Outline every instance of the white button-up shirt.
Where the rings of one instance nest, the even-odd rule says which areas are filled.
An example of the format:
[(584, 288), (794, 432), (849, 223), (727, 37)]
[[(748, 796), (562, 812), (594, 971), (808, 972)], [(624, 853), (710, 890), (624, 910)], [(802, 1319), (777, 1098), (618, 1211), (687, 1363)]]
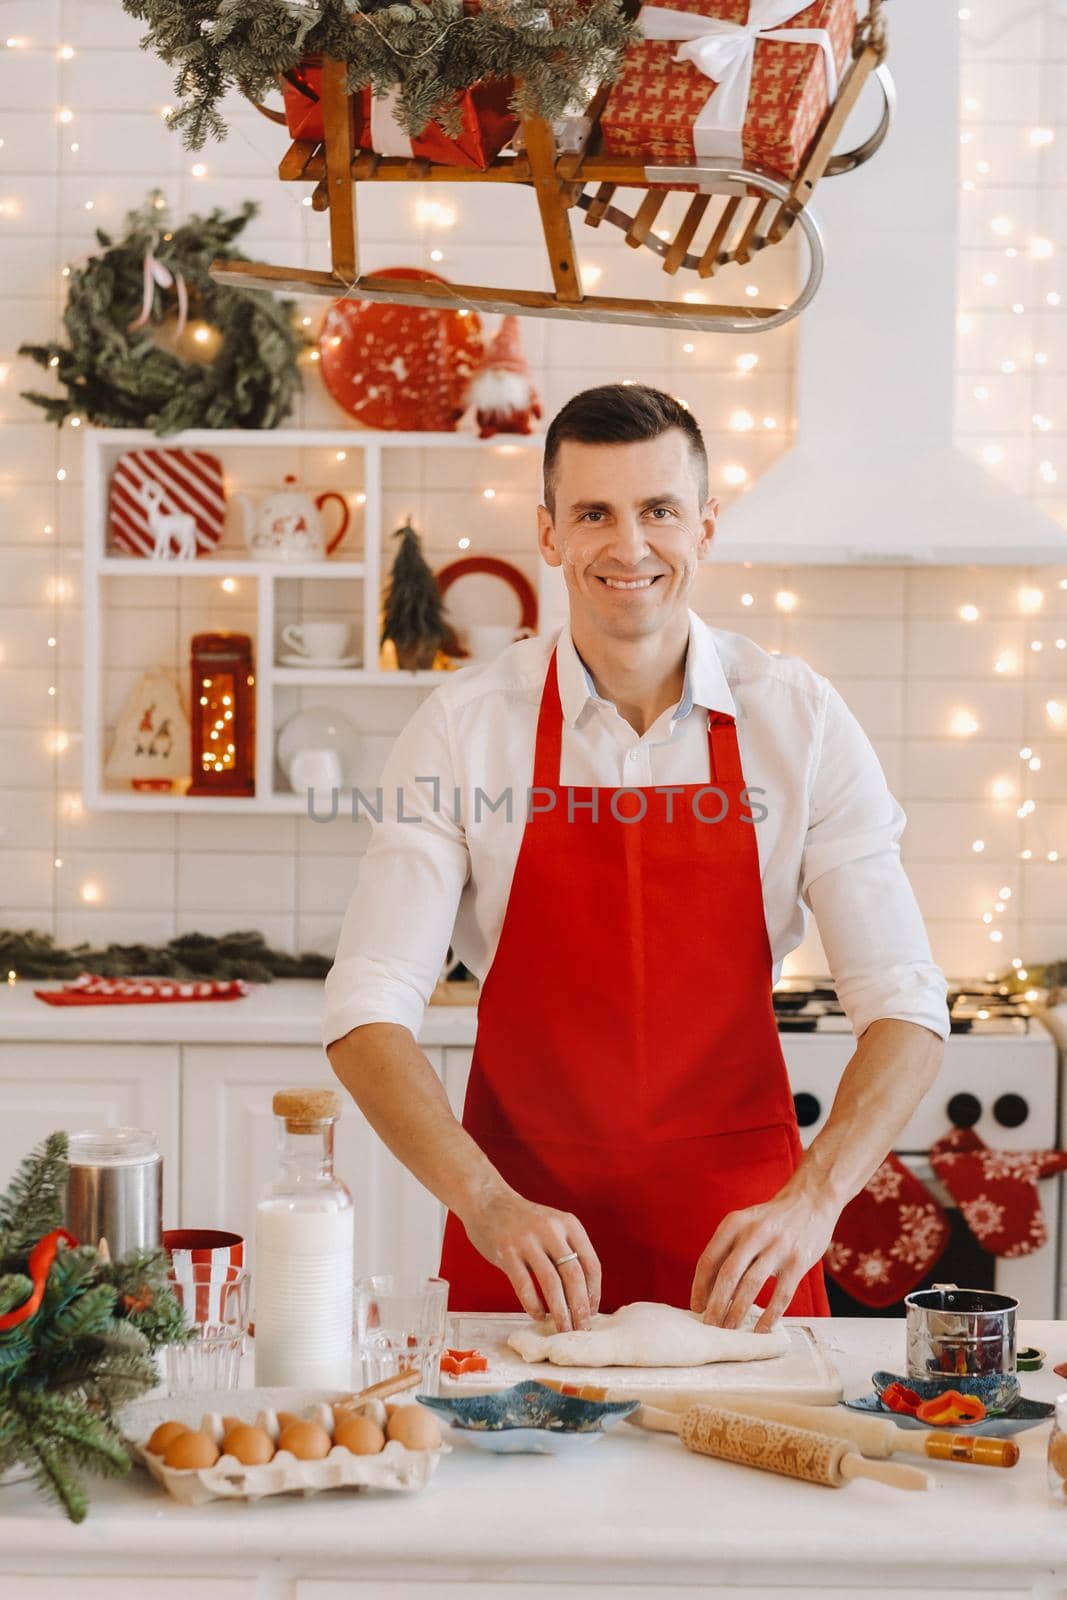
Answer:
[(710, 627), (691, 611), (683, 698), (640, 735), (596, 689), (565, 624), (559, 634), (519, 641), (491, 661), (454, 672), (426, 699), (395, 741), (377, 791), (360, 799), (360, 814), (372, 816), (372, 830), (326, 986), (325, 1044), (368, 1022), (393, 1022), (417, 1033), (449, 947), (480, 980), (488, 971), (498, 944), (530, 799), (537, 714), (551, 649), (558, 637), (558, 678), (563, 717), (560, 785), (626, 788), (709, 782), (708, 710), (735, 716), (745, 782), (768, 812), (755, 826), (774, 982), (784, 957), (801, 943), (812, 911), (840, 1001), (857, 1036), (878, 1018), (900, 1018), (947, 1036), (946, 984), (932, 957), (921, 914), (898, 854), (905, 813), (890, 793), (876, 755), (857, 721), (830, 683), (798, 659), (771, 655), (743, 636)]

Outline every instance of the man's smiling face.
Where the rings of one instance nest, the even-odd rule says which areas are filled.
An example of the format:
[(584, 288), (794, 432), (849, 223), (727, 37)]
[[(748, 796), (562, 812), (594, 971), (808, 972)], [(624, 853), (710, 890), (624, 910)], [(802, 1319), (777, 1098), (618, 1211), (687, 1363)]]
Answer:
[(556, 465), (554, 515), (544, 505), (538, 508), (539, 547), (548, 565), (563, 567), (573, 623), (618, 639), (646, 637), (663, 629), (685, 612), (698, 561), (706, 554), (714, 530), (718, 501), (711, 499), (701, 504), (696, 464), (685, 433), (673, 427), (653, 439), (617, 444), (589, 444), (565, 438), (561, 443)]

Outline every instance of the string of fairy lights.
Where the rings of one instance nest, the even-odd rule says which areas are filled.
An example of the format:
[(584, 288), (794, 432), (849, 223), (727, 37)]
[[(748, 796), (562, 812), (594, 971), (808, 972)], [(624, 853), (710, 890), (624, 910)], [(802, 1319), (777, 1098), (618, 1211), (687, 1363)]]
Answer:
[[(979, 138), (986, 114), (980, 95), (966, 86), (961, 107), (961, 201), (1003, 265), (983, 265), (977, 275), (967, 252), (963, 256), (959, 320), (960, 370), (970, 367), (966, 348), (986, 305), (1010, 312), (1010, 330), (991, 370), (974, 374), (973, 402), (997, 413), (998, 383), (1028, 378), (1025, 409), (1002, 436), (961, 440), (991, 470), (1013, 477), (1024, 455), (1029, 463), (1028, 493), (1048, 499), (1057, 484), (1060, 423), (1031, 393), (1036, 379), (1061, 370), (1062, 291), (1056, 279), (1058, 253), (1053, 224), (1053, 166), (1057, 137), (1052, 63), (1040, 65), (1041, 91), (1033, 122), (996, 131), (995, 152)], [(730, 380), (717, 389), (722, 416), (701, 419), (739, 445), (765, 438), (784, 450), (791, 424), (747, 397), (761, 393), (761, 356), (753, 349), (733, 356)], [(51, 516), (40, 531), (52, 543), (53, 567), (45, 593), (49, 681), (48, 749), (58, 762), (78, 735), (62, 727), (59, 685), (62, 610), (74, 593), (63, 572), (62, 543), (56, 533), (65, 468), (57, 466)], [(998, 775), (988, 798), (997, 812), (1014, 805), (1023, 838), (1019, 861), (1055, 863), (1067, 858), (1067, 841), (1060, 847), (1042, 839), (1035, 780), (1043, 762), (1040, 741), (1033, 739), (1019, 746), (1018, 772)], [(999, 650), (989, 664), (991, 674), (1002, 679), (1023, 676), (1040, 654), (1067, 662), (1067, 638), (1041, 619), (1047, 594), (1035, 584), (1026, 584), (1016, 595), (1017, 610), (1028, 624), (1027, 659), (1011, 648)], [(83, 142), (65, 68), (78, 54), (73, 44), (46, 44), (20, 34), (6, 37), (7, 50), (56, 55), (59, 65), (56, 122), (62, 162), (76, 169)], [(423, 195), (416, 188), (410, 217), (431, 266), (448, 273), (451, 239), (463, 223), (461, 203)], [(743, 448), (716, 463), (717, 491), (725, 498), (745, 490), (752, 478), (752, 456)], [(1003, 925), (1014, 897), (1006, 883), (981, 915), (993, 955), (1005, 957)], [(977, 4), (959, 8), (965, 62), (981, 58), (985, 44), (978, 32), (990, 8)], [(1002, 199), (1021, 185), (1035, 191), (1046, 213), (1038, 227), (1025, 227)], [(671, 335), (671, 363), (678, 372), (701, 364), (708, 347), (699, 335)], [(975, 709), (963, 703), (952, 711), (945, 734), (963, 741), (985, 732)], [(600, 259), (582, 259), (585, 287), (610, 292), (612, 257), (606, 251)], [(1067, 732), (1067, 692), (1046, 698), (1044, 714), (1048, 737)], [(0, 228), (23, 215), (23, 201), (11, 184), (0, 181)], [(772, 607), (785, 618), (803, 606), (804, 596), (795, 589), (779, 588), (771, 592)], [(513, 496), (489, 483), (479, 490), (483, 499), (506, 511)], [(102, 885), (88, 877), (78, 888), (83, 906), (102, 902)], [(69, 822), (83, 814), (79, 796), (71, 791), (60, 798), (61, 813)], [(211, 159), (200, 156), (185, 169), (193, 183), (211, 178)], [(213, 329), (200, 324), (189, 331), (209, 358)], [(968, 602), (958, 609), (961, 626), (981, 621), (980, 605)], [(14, 362), (0, 361), (0, 395), (13, 376)], [(707, 300), (705, 293), (678, 288), (673, 291), (690, 304)], [(310, 208), (310, 195), (298, 196), (287, 184), (285, 192), (295, 207)], [(760, 607), (759, 596), (745, 589), (739, 599), (745, 609)], [(219, 581), (226, 594), (236, 593), (239, 581), (229, 574)], [(988, 841), (975, 837), (969, 848), (975, 857), (985, 853)], [(1018, 953), (1010, 960), (1024, 982), (1026, 970)], [(54, 861), (57, 873), (64, 867), (56, 833)], [(320, 354), (312, 347), (300, 358), (313, 366)], [(80, 202), (88, 214), (97, 210), (96, 196)], [(742, 293), (755, 300), (760, 288), (747, 282)], [(466, 534), (455, 541), (461, 551), (471, 546)], [(65, 426), (77, 430), (83, 419), (73, 416)], [(1048, 332), (1050, 316), (1055, 318), (1056, 343)], [(162, 104), (158, 115), (168, 119), (173, 108)], [(340, 448), (333, 458), (343, 464), (348, 453)], [(359, 506), (367, 497), (360, 491), (352, 497)]]

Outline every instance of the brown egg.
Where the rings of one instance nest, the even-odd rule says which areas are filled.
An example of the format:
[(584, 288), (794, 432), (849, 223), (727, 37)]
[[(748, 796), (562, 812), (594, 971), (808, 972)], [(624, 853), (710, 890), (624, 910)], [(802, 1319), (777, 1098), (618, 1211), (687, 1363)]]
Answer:
[(385, 1444), (385, 1435), (380, 1427), (369, 1417), (351, 1416), (341, 1417), (335, 1422), (334, 1443), (345, 1448), (355, 1455), (371, 1455), (381, 1452)]
[(389, 1418), (386, 1431), (390, 1440), (397, 1440), (408, 1449), (414, 1450), (433, 1449), (441, 1445), (441, 1432), (436, 1419), (430, 1412), (416, 1403), (397, 1407)]
[(1051, 1442), (1049, 1449), (1049, 1460), (1053, 1468), (1061, 1478), (1067, 1479), (1067, 1433), (1059, 1433)]
[(181, 1470), (203, 1469), (213, 1467), (219, 1458), (219, 1450), (212, 1439), (202, 1432), (187, 1430), (174, 1437), (164, 1452), (165, 1466)]
[(316, 1460), (326, 1458), (332, 1446), (330, 1436), (322, 1425), (297, 1419), (293, 1421), (280, 1433), (277, 1446), (279, 1450), (286, 1450), (298, 1459), (307, 1460)]
[(276, 1413), (279, 1434), (292, 1425), (296, 1423), (302, 1423), (303, 1419), (296, 1414), (282, 1411)]
[(268, 1434), (263, 1428), (251, 1425), (237, 1424), (224, 1436), (223, 1449), (225, 1454), (232, 1456), (242, 1464), (251, 1466), (268, 1463), (275, 1453), (275, 1448)]
[(163, 1455), (173, 1439), (184, 1433), (189, 1431), (187, 1425), (173, 1420), (160, 1423), (152, 1434), (147, 1444), (147, 1451), (157, 1455)]

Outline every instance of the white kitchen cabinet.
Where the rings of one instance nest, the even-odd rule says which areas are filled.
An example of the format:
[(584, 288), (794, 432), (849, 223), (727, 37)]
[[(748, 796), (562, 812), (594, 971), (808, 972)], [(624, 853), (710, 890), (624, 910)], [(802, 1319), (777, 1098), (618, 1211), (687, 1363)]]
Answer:
[(12, 1042), (0, 1042), (0, 1190), (5, 1189), (20, 1161), (45, 1135), (57, 1129), (72, 1131), (84, 1127), (138, 1126), (156, 1131), (163, 1156), (163, 1225), (175, 1225), (179, 1214), (179, 1047), (173, 1045)]
[[(252, 1246), (256, 1200), (274, 1169), (272, 1095), (278, 1088), (336, 1085), (323, 1051), (317, 1046), (283, 1045), (266, 1047), (207, 1045), (182, 1048), (183, 1226), (223, 1227), (242, 1233)], [(352, 1103), (346, 1101), (338, 1127), (335, 1146), (336, 1170), (352, 1192), (355, 1209), (355, 1264), (357, 1275), (377, 1271), (429, 1273), (437, 1271), (444, 1209), (392, 1156)], [(425, 1053), (439, 1073), (443, 1069), (442, 1049), (430, 1047)]]

